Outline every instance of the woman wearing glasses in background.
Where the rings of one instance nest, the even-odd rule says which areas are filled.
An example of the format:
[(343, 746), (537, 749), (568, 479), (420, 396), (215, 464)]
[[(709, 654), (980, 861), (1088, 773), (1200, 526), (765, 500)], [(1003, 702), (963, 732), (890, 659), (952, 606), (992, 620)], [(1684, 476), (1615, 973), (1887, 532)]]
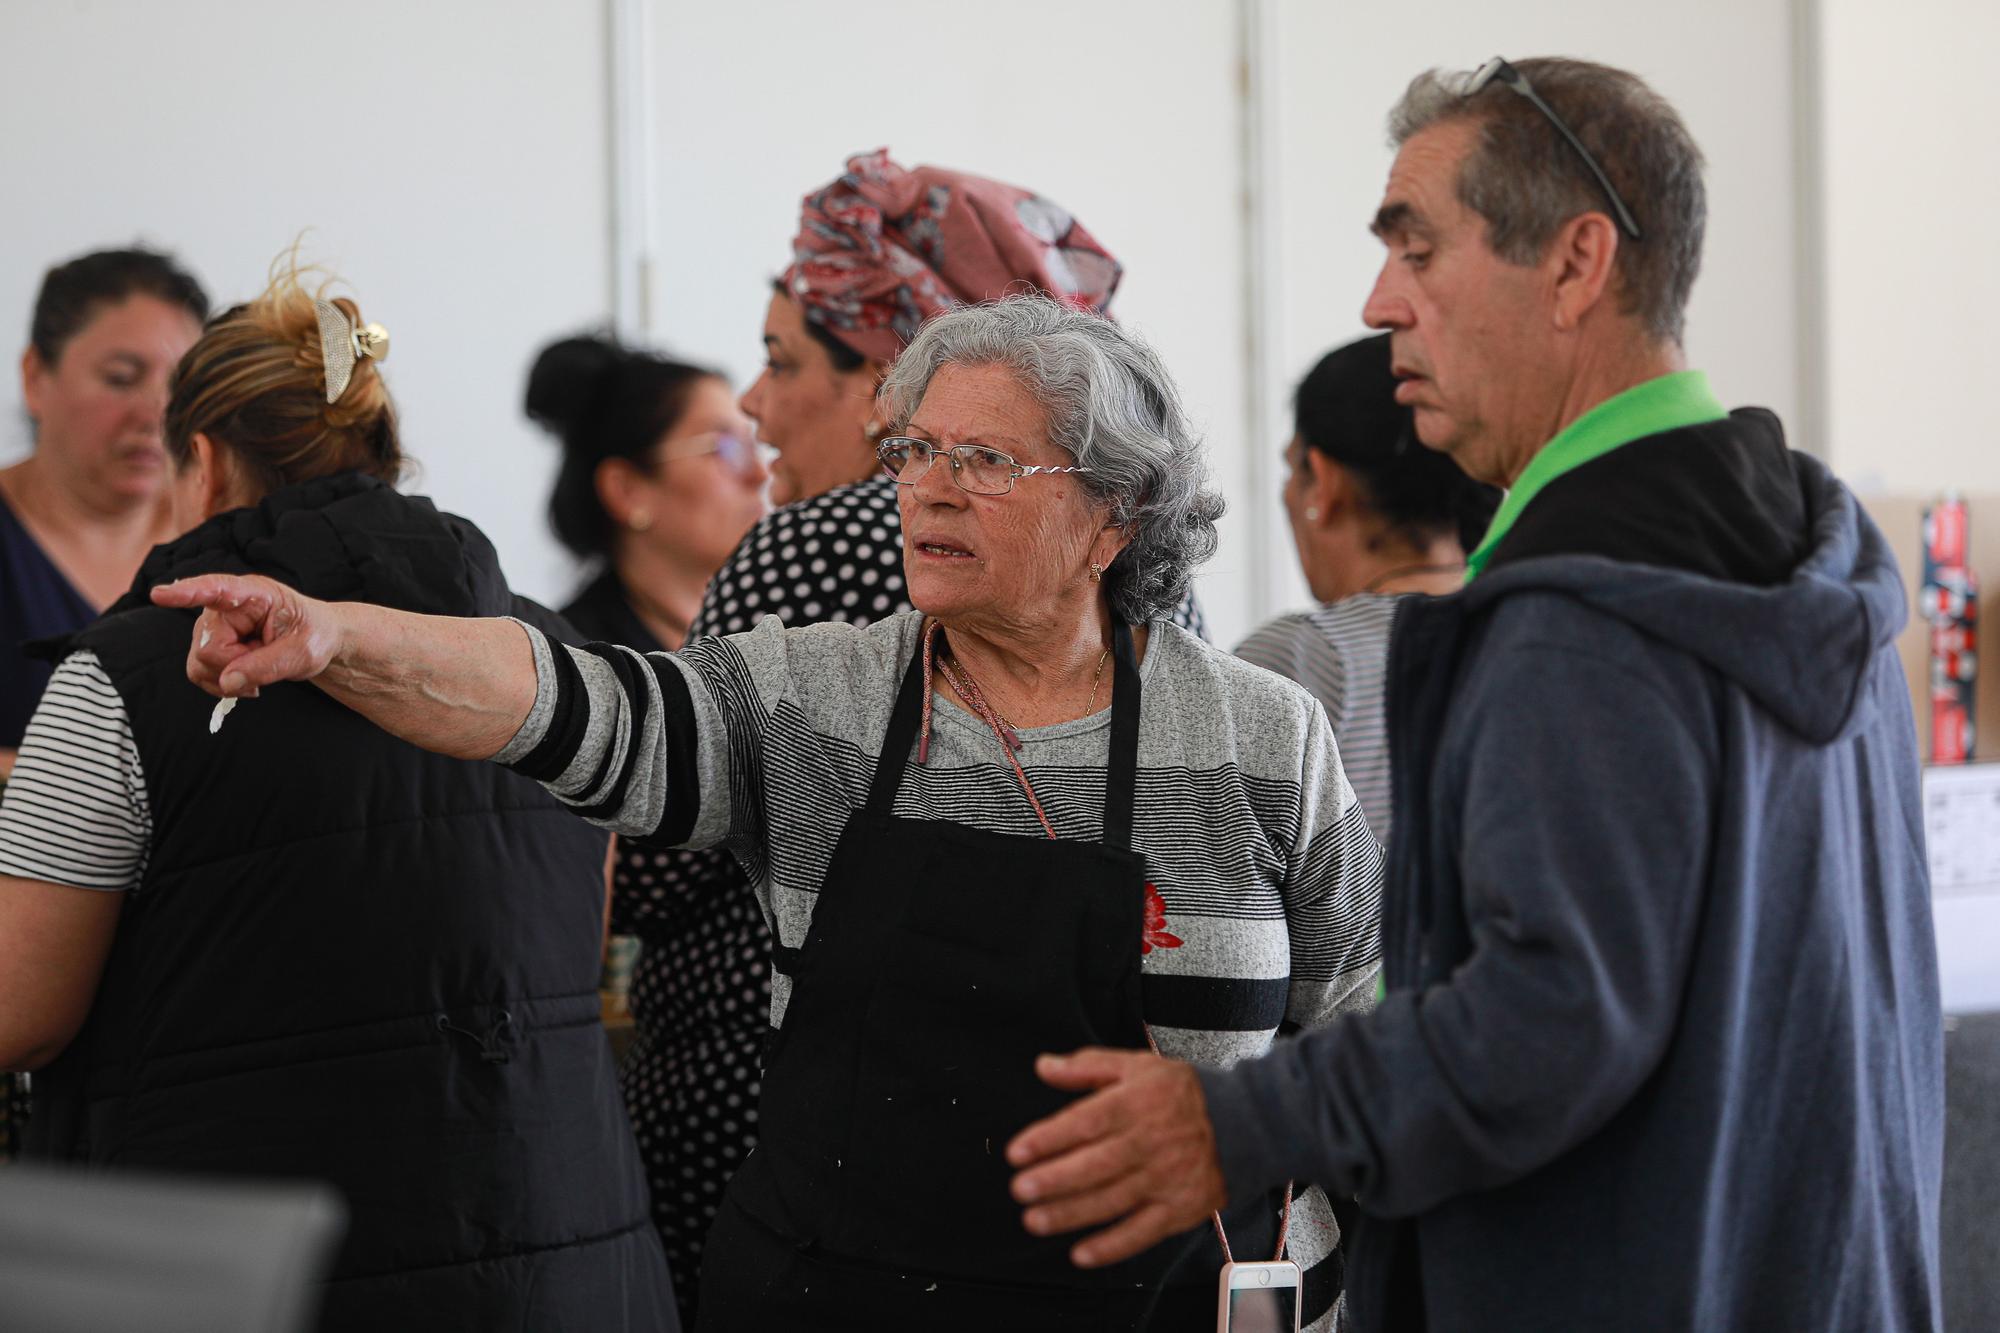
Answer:
[[(602, 569), (561, 613), (586, 638), (650, 652), (679, 650), (711, 577), (765, 510), (766, 471), (726, 381), (715, 373), (589, 336), (557, 341), (540, 354), (529, 376), (525, 410), (562, 442), (562, 461), (548, 507), (552, 528), (567, 548)], [(680, 892), (661, 891), (662, 862), (685, 855), (620, 845), (613, 870), (612, 931), (640, 939), (642, 964), (631, 999), (636, 1034), (619, 1074), (647, 1172), (654, 1220), (667, 1254), (684, 1323), (692, 1325), (700, 1247), (715, 1208), (690, 1213), (685, 1194), (719, 1193), (744, 1153), (718, 1147), (718, 1137), (744, 1137), (753, 1115), (756, 1044), (740, 1038), (768, 1026), (768, 993), (745, 980), (748, 965), (732, 941), (763, 927), (754, 900), (744, 891), (717, 905), (697, 891), (733, 866), (683, 878)]]
[(1391, 634), (1398, 606), (1406, 597), (1452, 593), (1464, 586), (1466, 554), (1477, 547), (1499, 502), (1499, 491), (1468, 478), (1451, 458), (1418, 442), (1410, 408), (1397, 403), (1388, 334), (1344, 345), (1326, 354), (1296, 387), (1293, 434), (1284, 451), (1288, 474), (1282, 495), (1301, 567), (1318, 609), (1281, 615), (1253, 631), (1235, 650), (1240, 657), (1302, 683), (1322, 702), (1335, 732), (1345, 771), (1379, 840), (1387, 847), (1392, 815), (1385, 686)]
[(769, 476), (752, 443), (752, 427), (738, 409), (727, 382), (716, 373), (593, 337), (563, 339), (542, 350), (531, 372), (526, 394), (526, 412), (558, 437), (564, 453), (548, 510), (554, 533), (574, 555), (600, 565), (600, 573), (561, 612), (583, 635), (652, 652), (681, 647), (710, 579), (765, 511), (763, 494)]
[[(648, 657), (605, 645), (571, 650), (510, 620), (447, 620), (304, 597), (268, 579), (203, 578), (154, 591), (163, 604), (204, 607), (189, 668), (199, 684), (232, 694), (307, 679), (400, 737), (462, 757), (490, 758), (538, 779), (574, 809), (646, 844), (727, 847), (776, 923), (778, 971), (757, 1148), (734, 1178), (706, 1246), (701, 1329), (1179, 1330), (1212, 1328), (1223, 1249), (1208, 1225), (1110, 1268), (1076, 1265), (1077, 1218), (1023, 1207), (1009, 1194), (1008, 1139), (1086, 1087), (1073, 1066), (1037, 1066), (1038, 1054), (1106, 1044), (1223, 1065), (1267, 1050), (1283, 1024), (1319, 1025), (1373, 978), (1378, 956), (1380, 852), (1344, 779), (1325, 713), (1300, 686), (1213, 649), (1168, 619), (1215, 542), (1219, 504), (1174, 386), (1152, 351), (1101, 317), (1045, 297), (1021, 297), (937, 315), (899, 358), (883, 385), (880, 459), (896, 491), (911, 609), (864, 627), (778, 624)], [(1330, 1206), (1304, 1186), (1289, 1207), (1279, 1193), (1236, 1200), (1221, 1220), (1238, 1259), (1270, 1259), (1287, 1217), (1291, 1255), (1306, 1272), (1308, 1323), (1325, 1326), (1338, 1282)]]

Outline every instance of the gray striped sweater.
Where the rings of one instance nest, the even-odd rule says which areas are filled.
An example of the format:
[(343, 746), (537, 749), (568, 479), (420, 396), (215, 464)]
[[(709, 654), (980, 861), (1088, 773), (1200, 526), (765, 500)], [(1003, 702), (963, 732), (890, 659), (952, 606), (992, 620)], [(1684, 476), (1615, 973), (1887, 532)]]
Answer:
[[(1342, 773), (1331, 729), (1319, 704), (1299, 686), (1233, 658), (1166, 622), (1153, 623), (1144, 660), (1134, 839), (1166, 908), (1165, 927), (1133, 945), (1143, 950), (1144, 1011), (1164, 1054), (1222, 1066), (1267, 1051), (1282, 1025), (1319, 1026), (1368, 995), (1378, 962), (1381, 852)], [(538, 666), (538, 694), (526, 723), (496, 759), (534, 778), (595, 822), (637, 839), (729, 848), (740, 860), (783, 945), (802, 947), (823, 877), (848, 814), (861, 807), (902, 674), (917, 646), (921, 615), (909, 611), (865, 627), (830, 623), (787, 629), (773, 617), (752, 631), (648, 657), (614, 647), (562, 648), (528, 627)], [(938, 696), (928, 764), (910, 758), (894, 813), (1036, 838), (1044, 835), (989, 729), (944, 693)], [(1110, 709), (1071, 722), (1022, 731), (1019, 758), (1061, 839), (1101, 837)], [(1294, 1256), (1307, 1268), (1327, 1255), (1336, 1233), (1323, 1196), (1309, 1191), (1294, 1209)], [(774, 976), (773, 1023), (781, 1026), (791, 991), (784, 976)], [(988, 904), (993, 931), (1008, 930), (1006, 903)]]

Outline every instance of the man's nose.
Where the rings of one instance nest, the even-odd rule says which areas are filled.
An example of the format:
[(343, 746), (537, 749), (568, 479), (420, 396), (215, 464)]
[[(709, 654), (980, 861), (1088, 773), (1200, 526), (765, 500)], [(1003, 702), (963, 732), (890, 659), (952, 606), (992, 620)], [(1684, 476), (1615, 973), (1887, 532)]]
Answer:
[(1363, 307), (1362, 318), (1367, 327), (1379, 330), (1394, 330), (1408, 328), (1414, 323), (1413, 314), (1406, 298), (1396, 289), (1398, 285), (1392, 260), (1385, 262)]

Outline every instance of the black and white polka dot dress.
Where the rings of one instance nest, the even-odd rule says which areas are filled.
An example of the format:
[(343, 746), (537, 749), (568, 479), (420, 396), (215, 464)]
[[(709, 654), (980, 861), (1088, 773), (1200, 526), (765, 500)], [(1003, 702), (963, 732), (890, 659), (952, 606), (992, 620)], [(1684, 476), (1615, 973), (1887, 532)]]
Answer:
[[(643, 939), (630, 1002), (639, 1034), (622, 1067), (626, 1099), (650, 1177), (654, 1213), (686, 1320), (692, 1327), (701, 1249), (729, 1178), (755, 1143), (761, 1054), (770, 1019), (769, 931), (742, 869), (726, 852), (624, 850), (616, 879), (612, 928)], [(755, 526), (712, 581), (688, 638), (744, 632), (771, 614), (791, 626), (830, 620), (865, 625), (908, 609), (896, 483), (880, 476), (775, 511)], [(1198, 634), (1205, 629), (1191, 595), (1173, 618)]]

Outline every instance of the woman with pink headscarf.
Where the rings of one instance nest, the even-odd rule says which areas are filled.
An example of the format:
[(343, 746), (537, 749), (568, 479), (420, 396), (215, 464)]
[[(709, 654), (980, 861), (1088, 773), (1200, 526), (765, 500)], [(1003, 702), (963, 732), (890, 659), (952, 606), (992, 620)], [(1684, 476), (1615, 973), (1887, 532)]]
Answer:
[(925, 319), (957, 306), (1033, 290), (1105, 315), (1121, 280), (1123, 267), (1066, 209), (1030, 191), (978, 176), (931, 166), (905, 170), (879, 150), (849, 158), (844, 174), (804, 198), (792, 262), (775, 284), (764, 333), (768, 364), (741, 403), (777, 452), (772, 498), (777, 506), (808, 500), (875, 474), (874, 388)]
[[(753, 528), (711, 583), (688, 637), (746, 632), (772, 614), (790, 626), (822, 621), (870, 624), (908, 609), (896, 485), (877, 461), (876, 389), (901, 350), (929, 317), (958, 306), (1033, 290), (1105, 314), (1122, 278), (1122, 266), (1065, 208), (1025, 188), (938, 167), (902, 168), (880, 150), (850, 158), (842, 175), (804, 197), (791, 263), (774, 283), (763, 332), (768, 363), (740, 404), (777, 455), (771, 465), (774, 511)], [(627, 851), (616, 874), (613, 929), (645, 941), (631, 988), (637, 1035), (622, 1072), (628, 1105), (648, 1166), (654, 1211), (686, 1319), (693, 1320), (703, 1245), (729, 1179), (756, 1143), (761, 1054), (770, 1030), (770, 933), (741, 866), (724, 851)], [(1189, 598), (1174, 619), (1201, 633), (1200, 615)]]

